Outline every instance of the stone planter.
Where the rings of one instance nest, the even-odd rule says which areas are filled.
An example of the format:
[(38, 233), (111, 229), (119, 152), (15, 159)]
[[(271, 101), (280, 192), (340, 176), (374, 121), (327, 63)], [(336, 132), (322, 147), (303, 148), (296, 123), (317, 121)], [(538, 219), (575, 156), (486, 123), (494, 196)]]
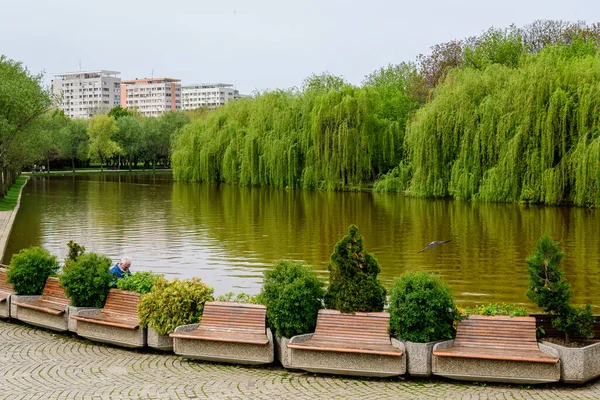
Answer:
[(22, 301), (35, 300), (40, 299), (41, 295), (31, 296), (12, 295), (11, 298), (10, 313), (11, 317), (32, 325), (41, 327), (60, 332), (64, 332), (68, 331), (68, 319), (69, 306), (66, 306), (64, 313), (60, 315), (54, 315), (37, 310), (18, 306), (15, 302)]
[[(432, 371), (433, 375), (459, 380), (524, 384), (534, 384), (556, 382), (560, 381), (560, 360), (556, 364), (532, 362), (471, 358), (443, 357), (432, 355)], [(545, 353), (556, 357), (560, 356), (556, 350), (540, 342), (539, 349)], [(435, 344), (433, 350), (443, 350), (451, 347), (455, 340), (448, 340)]]
[[(402, 356), (395, 356), (372, 354), (364, 354), (349, 352), (325, 351), (297, 349), (288, 349), (288, 354), (286, 363), (289, 362), (289, 367), (293, 369), (299, 369), (315, 373), (337, 374), (354, 376), (387, 377), (402, 375), (406, 373), (406, 356), (404, 344), (396, 339), (391, 337), (391, 342), (392, 346), (402, 350)], [(306, 334), (292, 337), (288, 343), (300, 343), (305, 342), (311, 338), (314, 334)]]
[(600, 376), (600, 342), (596, 343), (580, 348), (571, 348), (543, 341), (543, 344), (556, 350), (559, 354), (561, 367), (561, 381), (565, 383), (580, 384)]
[(7, 319), (11, 317), (10, 312), (10, 303), (11, 297), (14, 295), (9, 295), (2, 301), (0, 301), (0, 318), (5, 319)]
[(168, 334), (164, 335), (158, 334), (153, 328), (149, 327), (147, 329), (147, 346), (154, 349), (164, 351), (173, 351), (173, 340)]
[(69, 306), (68, 315), (69, 315), (68, 322), (68, 330), (71, 332), (76, 332), (77, 330), (77, 322), (79, 322), (71, 317), (75, 315), (81, 310), (100, 310), (99, 308), (87, 307), (79, 307)]
[(276, 347), (276, 355), (282, 366), (287, 369), (293, 369), (291, 362), (291, 349), (288, 349), (287, 345), (290, 339), (283, 336), (279, 338), (275, 337)]
[(428, 377), (432, 376), (432, 353), (434, 345), (442, 341), (422, 343), (417, 343), (408, 341), (404, 341), (405, 349), (406, 353), (407, 373), (412, 376), (419, 377)]

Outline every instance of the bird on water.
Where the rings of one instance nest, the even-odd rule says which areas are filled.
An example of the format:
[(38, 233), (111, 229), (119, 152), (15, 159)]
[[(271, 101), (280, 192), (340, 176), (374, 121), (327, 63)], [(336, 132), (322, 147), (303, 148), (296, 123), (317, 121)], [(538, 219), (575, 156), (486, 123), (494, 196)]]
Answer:
[(434, 241), (430, 243), (424, 248), (417, 253), (417, 254), (422, 252), (428, 249), (438, 246), (438, 245), (447, 243), (451, 241), (452, 240), (446, 240), (444, 241)]

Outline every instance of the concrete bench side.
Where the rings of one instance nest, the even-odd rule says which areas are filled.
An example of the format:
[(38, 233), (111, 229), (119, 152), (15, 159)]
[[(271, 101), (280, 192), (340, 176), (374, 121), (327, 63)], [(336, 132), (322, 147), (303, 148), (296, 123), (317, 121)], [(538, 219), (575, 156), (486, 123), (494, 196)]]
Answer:
[[(393, 347), (402, 350), (402, 356), (391, 356), (371, 354), (348, 353), (328, 351), (322, 351), (287, 348), (287, 342), (284, 349), (282, 341), (280, 360), (285, 367), (293, 369), (299, 369), (317, 373), (337, 374), (357, 376), (363, 376), (386, 377), (402, 375), (406, 373), (406, 357), (404, 344), (395, 338), (391, 338), (391, 343)], [(311, 338), (313, 334), (296, 335), (290, 339), (288, 343), (300, 343), (305, 342)]]
[(10, 314), (11, 309), (10, 305), (12, 294), (7, 296), (5, 300), (0, 302), (0, 318), (5, 319), (11, 318), (11, 312)]
[[(441, 357), (434, 354), (432, 358), (432, 374), (458, 380), (494, 382), (525, 384), (534, 384), (556, 382), (560, 380), (560, 362), (554, 364), (530, 362), (495, 360), (449, 357)], [(433, 351), (446, 349), (452, 346), (454, 340), (450, 340), (438, 343), (434, 346)], [(555, 352), (540, 348), (542, 351), (555, 356)]]
[[(142, 348), (146, 346), (146, 329), (140, 328), (130, 329), (98, 324), (86, 321), (77, 320), (77, 334), (93, 341), (111, 344), (123, 347), (132, 348)], [(102, 309), (84, 309), (78, 311), (77, 316), (92, 316), (100, 313)]]
[[(263, 345), (240, 343), (225, 342), (197, 339), (173, 338), (173, 349), (175, 354), (188, 358), (201, 360), (250, 365), (269, 364), (274, 361), (274, 342), (272, 333), (270, 329), (266, 327), (266, 334), (269, 340), (269, 344)], [(189, 332), (194, 330), (201, 324), (191, 324), (177, 327), (174, 333)]]
[(31, 309), (24, 307), (19, 307), (15, 302), (22, 302), (38, 300), (41, 296), (31, 296), (11, 295), (10, 313), (11, 317), (32, 325), (41, 327), (60, 332), (68, 331), (68, 311), (69, 306), (65, 306), (64, 314), (60, 315), (53, 315), (39, 310)]

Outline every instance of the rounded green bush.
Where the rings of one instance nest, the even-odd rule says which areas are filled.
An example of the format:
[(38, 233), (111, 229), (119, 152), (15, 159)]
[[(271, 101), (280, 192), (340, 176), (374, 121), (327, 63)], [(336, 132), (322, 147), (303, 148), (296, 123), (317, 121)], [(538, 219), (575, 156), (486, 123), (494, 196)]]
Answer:
[(268, 325), (274, 330), (277, 337), (284, 336), (290, 338), (296, 335), (314, 332), (318, 313), (322, 307), (322, 300), (325, 294), (324, 284), (310, 268), (298, 263), (286, 261), (279, 261), (274, 268), (264, 273), (263, 286), (258, 300), (267, 307), (267, 317)]
[(345, 313), (364, 312), (382, 312), (386, 298), (386, 290), (377, 277), (381, 269), (375, 256), (363, 250), (363, 239), (355, 225), (351, 225), (346, 236), (336, 244), (328, 266), (330, 274), (329, 285), (325, 298), (325, 304), (327, 308), (338, 310)]
[(39, 247), (29, 247), (31, 248), (21, 250), (18, 254), (13, 255), (7, 271), (7, 276), (8, 282), (12, 284), (16, 293), (20, 295), (40, 295), (44, 289), (45, 283), (48, 277), (56, 274), (59, 268), (57, 257), (52, 255), (46, 250)]
[(451, 288), (438, 277), (424, 271), (416, 272), (410, 271), (405, 273), (395, 282), (391, 292), (389, 309), (390, 315), (390, 333), (397, 338), (418, 343), (423, 343), (452, 338), (454, 334), (454, 321), (460, 319), (459, 313), (454, 303)]
[(140, 326), (153, 328), (159, 334), (165, 335), (173, 332), (177, 326), (189, 324), (198, 322), (203, 313), (205, 302), (213, 300), (213, 288), (205, 284), (198, 278), (187, 279), (182, 281), (175, 279), (170, 281), (161, 276), (155, 280), (153, 290), (141, 296), (138, 306), (138, 315), (140, 319)]
[(142, 294), (149, 293), (152, 289), (157, 279), (163, 276), (159, 274), (155, 274), (151, 272), (136, 272), (123, 278), (117, 280), (116, 287), (121, 290), (131, 291)]
[(94, 253), (90, 253), (77, 256), (76, 261), (71, 261), (68, 268), (63, 269), (63, 273), (60, 277), (60, 281), (65, 290), (66, 295), (71, 299), (71, 305), (78, 307), (95, 307), (99, 308), (103, 307), (109, 290), (112, 277), (110, 273), (111, 260), (105, 256)]

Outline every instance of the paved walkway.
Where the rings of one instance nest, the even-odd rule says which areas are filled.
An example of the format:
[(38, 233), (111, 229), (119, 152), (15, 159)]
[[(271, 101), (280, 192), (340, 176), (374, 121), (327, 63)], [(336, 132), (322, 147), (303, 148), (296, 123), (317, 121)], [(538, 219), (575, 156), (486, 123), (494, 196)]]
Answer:
[(127, 350), (94, 344), (76, 337), (58, 334), (20, 324), (0, 321), (0, 399), (247, 399), (486, 399), (600, 399), (600, 379), (588, 385), (575, 387), (556, 385), (530, 388), (517, 386), (464, 384), (445, 380), (366, 379), (335, 377), (288, 371), (278, 367), (243, 367), (188, 361), (175, 355)]

